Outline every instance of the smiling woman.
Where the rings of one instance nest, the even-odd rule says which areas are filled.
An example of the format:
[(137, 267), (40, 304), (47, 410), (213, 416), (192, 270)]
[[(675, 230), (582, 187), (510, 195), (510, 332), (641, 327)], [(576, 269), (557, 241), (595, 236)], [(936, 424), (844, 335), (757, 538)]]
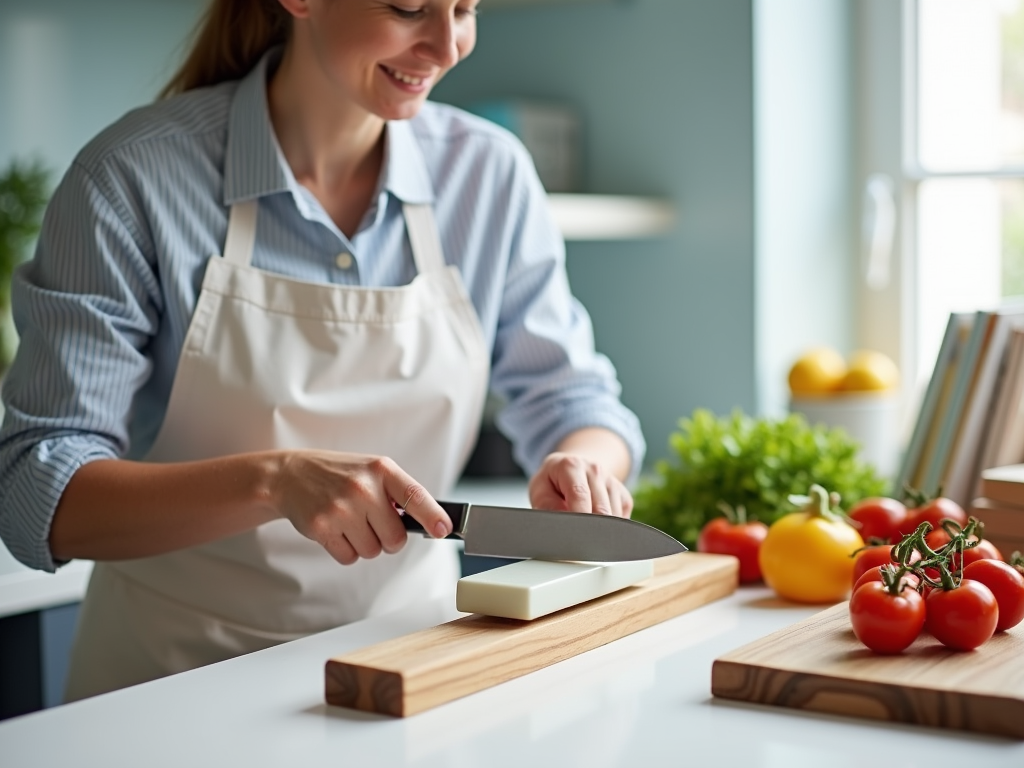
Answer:
[(82, 610), (67, 695), (78, 698), (185, 670), (416, 603), (455, 588), (456, 552), (444, 542), (407, 538), (398, 507), (438, 539), (450, 533), (450, 520), (434, 499), (450, 491), (470, 455), (489, 385), (506, 404), (500, 424), (530, 474), (530, 502), (548, 509), (629, 516), (633, 500), (624, 483), (639, 471), (644, 445), (635, 416), (619, 403), (615, 370), (596, 350), (589, 318), (569, 292), (562, 244), (528, 154), (510, 134), (467, 113), (427, 101), (434, 84), (474, 48), (475, 0), (213, 0), (185, 63), (157, 103), (129, 113), (83, 148), (52, 198), (35, 257), (14, 282), (12, 297), (23, 340), (2, 392), (8, 415), (0, 435), (0, 532), (14, 556), (29, 566), (52, 571), (75, 557), (97, 560)]

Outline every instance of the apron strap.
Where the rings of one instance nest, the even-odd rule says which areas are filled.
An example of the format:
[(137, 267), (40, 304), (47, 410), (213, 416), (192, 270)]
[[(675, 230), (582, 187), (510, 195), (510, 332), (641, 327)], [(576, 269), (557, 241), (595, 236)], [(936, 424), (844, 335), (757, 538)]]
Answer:
[(247, 266), (251, 264), (256, 236), (256, 226), (258, 210), (258, 199), (254, 198), (236, 203), (231, 206), (227, 234), (223, 256), (225, 260), (236, 265)]
[(444, 270), (446, 266), (440, 239), (433, 214), (432, 206), (428, 204), (403, 204), (403, 212), (414, 260), (419, 274)]

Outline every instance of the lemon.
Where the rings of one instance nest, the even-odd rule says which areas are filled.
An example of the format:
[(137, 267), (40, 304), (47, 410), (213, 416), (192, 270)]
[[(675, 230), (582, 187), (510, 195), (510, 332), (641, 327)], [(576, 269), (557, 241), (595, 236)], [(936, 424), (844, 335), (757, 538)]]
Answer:
[(847, 366), (842, 356), (835, 350), (829, 347), (816, 347), (809, 350), (800, 357), (789, 371), (788, 382), (793, 395), (811, 395), (829, 393), (837, 390), (847, 372)]
[(840, 389), (844, 391), (882, 391), (895, 389), (899, 384), (899, 371), (892, 359), (880, 352), (872, 350), (860, 350), (853, 353), (850, 358), (848, 369), (840, 385)]

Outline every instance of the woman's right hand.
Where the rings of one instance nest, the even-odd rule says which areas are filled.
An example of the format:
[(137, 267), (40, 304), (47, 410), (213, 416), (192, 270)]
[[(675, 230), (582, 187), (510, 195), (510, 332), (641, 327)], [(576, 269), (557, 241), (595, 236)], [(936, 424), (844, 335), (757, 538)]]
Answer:
[(398, 552), (406, 544), (407, 534), (398, 511), (399, 507), (417, 520), (436, 538), (445, 538), (453, 530), (450, 518), (424, 488), (388, 457), (320, 451), (281, 451), (280, 460), (269, 488), (269, 503), (277, 514), (290, 520), (300, 533), (324, 547), (339, 563), (349, 565), (361, 558), (371, 559), (381, 554)]

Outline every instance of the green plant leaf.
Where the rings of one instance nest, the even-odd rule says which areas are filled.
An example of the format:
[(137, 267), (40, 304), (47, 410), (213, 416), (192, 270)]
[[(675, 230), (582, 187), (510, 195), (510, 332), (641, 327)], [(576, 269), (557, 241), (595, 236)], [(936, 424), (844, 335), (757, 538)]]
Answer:
[[(14, 160), (0, 174), (0, 323), (8, 323), (7, 312), (10, 300), (11, 279), (17, 266), (28, 257), (29, 248), (39, 231), (42, 217), (49, 195), (49, 173), (40, 162), (22, 162)], [(7, 333), (0, 327), (0, 372), (9, 364), (13, 351)]]
[(748, 518), (769, 523), (794, 509), (788, 496), (806, 494), (813, 483), (839, 493), (844, 507), (866, 497), (883, 494), (887, 485), (871, 465), (858, 459), (859, 446), (843, 429), (809, 425), (800, 415), (790, 415), (781, 419), (753, 418), (738, 410), (720, 419), (706, 409), (698, 409), (688, 418), (680, 419), (678, 431), (671, 433), (669, 443), (674, 459), (658, 461), (653, 478), (644, 478), (636, 491), (633, 518), (662, 529), (693, 549), (700, 530), (707, 521), (720, 514), (719, 503), (745, 507)]

